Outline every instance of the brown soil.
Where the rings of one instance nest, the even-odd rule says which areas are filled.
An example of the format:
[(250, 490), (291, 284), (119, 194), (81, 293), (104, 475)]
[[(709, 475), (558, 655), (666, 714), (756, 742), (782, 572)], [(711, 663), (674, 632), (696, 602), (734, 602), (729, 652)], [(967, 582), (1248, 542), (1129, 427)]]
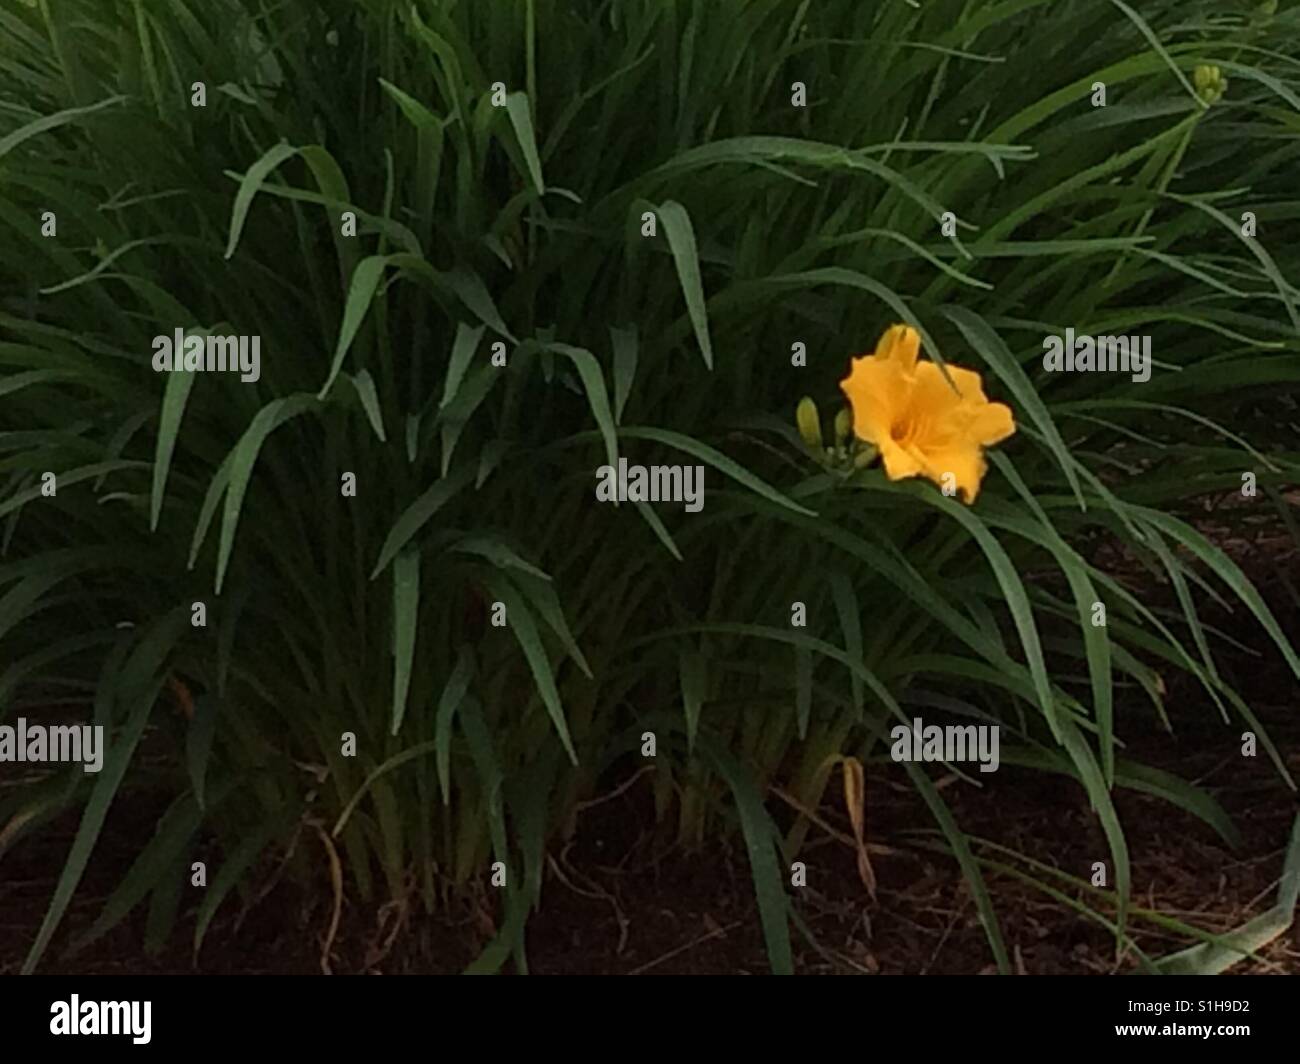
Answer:
[[(655, 853), (652, 840), (637, 832), (645, 813), (634, 788), (586, 814), (573, 845), (555, 860), (528, 937), (530, 967), (538, 973), (762, 973), (768, 966), (743, 847), (711, 847), (703, 853)], [(896, 766), (883, 764), (868, 771), (869, 839), (897, 852), (872, 856), (879, 887), (873, 904), (859, 881), (852, 847), (824, 835), (804, 850), (809, 886), (795, 891), (798, 908), (825, 954), (796, 938), (797, 969), (804, 972), (973, 973), (993, 971), (991, 954), (964, 881), (951, 858), (908, 845), (908, 834), (928, 817)], [(1206, 783), (1244, 833), (1242, 851), (1235, 855), (1207, 826), (1158, 798), (1122, 791), (1116, 799), (1133, 858), (1134, 901), (1210, 930), (1225, 931), (1272, 905), (1284, 845), (1299, 805), (1269, 764), (1259, 760), (1242, 770), (1234, 731), (1222, 728), (1194, 740), (1156, 735), (1136, 756)], [(41, 970), (70, 973), (319, 973), (320, 938), (329, 920), (328, 898), (307, 899), (285, 886), (261, 902), (235, 934), (233, 910), (217, 921), (197, 967), (191, 967), (182, 936), (158, 958), (143, 956), (144, 910), (82, 955), (68, 958), (53, 950)], [(1093, 861), (1110, 859), (1081, 787), (1007, 766), (983, 795), (954, 779), (944, 792), (963, 828), (1087, 879)], [(1117, 964), (1110, 934), (1025, 884), (989, 872), (988, 885), (1017, 969), (1029, 973), (1100, 973), (1131, 968), (1131, 959)], [(486, 926), (469, 905), (457, 921), (412, 917), (388, 957), (367, 967), (364, 954), (392, 928), (349, 908), (332, 954), (334, 971), (459, 971), (485, 943)], [(76, 821), (27, 843), (10, 855), (0, 898), (0, 972), (16, 971), (41, 921)], [(56, 943), (87, 927), (140, 843), (123, 825), (152, 821), (119, 807)], [(1294, 931), (1233, 971), (1300, 973), (1300, 937)], [(1143, 949), (1156, 956), (1180, 947), (1180, 939), (1158, 932), (1143, 936)], [(1284, 734), (1275, 723), (1275, 739), (1300, 769), (1300, 728)], [(822, 817), (846, 837), (851, 831), (842, 811), (827, 807)]]

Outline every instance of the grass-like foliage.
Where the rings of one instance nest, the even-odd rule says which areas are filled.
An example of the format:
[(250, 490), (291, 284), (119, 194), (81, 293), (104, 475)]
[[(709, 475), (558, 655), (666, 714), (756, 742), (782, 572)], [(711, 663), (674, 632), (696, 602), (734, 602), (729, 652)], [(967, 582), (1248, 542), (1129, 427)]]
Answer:
[[(542, 898), (546, 854), (601, 778), (634, 770), (651, 731), (657, 814), (690, 845), (733, 827), (745, 835), (773, 969), (791, 968), (787, 870), (813, 825), (777, 820), (771, 785), (813, 809), (848, 759), (887, 759), (889, 727), (925, 711), (1001, 724), (1003, 762), (1065, 775), (1085, 788), (1110, 847), (1111, 887), (1078, 904), (1073, 880), (1043, 866), (1016, 864), (1132, 947), (1131, 874), (1114, 789), (1156, 791), (1233, 839), (1233, 826), (1207, 793), (1123, 756), (1124, 717), (1164, 713), (1164, 676), (1192, 674), (1236, 736), (1249, 728), (1289, 784), (1285, 762), (1214, 663), (1222, 639), (1197, 614), (1212, 599), (1266, 630), (1298, 676), (1300, 662), (1241, 570), (1187, 522), (1198, 496), (1237, 490), (1252, 471), (1265, 508), (1298, 469), (1283, 393), (1299, 382), (1300, 13), (1189, 0), (882, 0), (3, 0), (0, 25), (0, 720), (58, 705), (106, 727), (113, 741), (102, 773), (72, 767), (0, 797), (0, 851), (74, 807), (82, 821), (26, 968), (45, 954), (123, 787), (169, 787), (176, 798), (88, 938), (147, 903), (151, 946), (166, 940), (182, 908), (194, 846), (221, 855), (197, 909), (195, 949), (231, 891), (252, 896), (292, 847), (292, 872), (362, 903), (416, 898), (431, 911), (505, 863), (499, 931), (476, 967), (525, 966), (525, 916)], [(844, 475), (804, 449), (793, 414), (802, 395), (819, 401), (828, 439), (848, 364), (896, 321), (917, 327), (929, 357), (980, 370), (990, 396), (1013, 407), (1019, 432), (999, 448), (974, 506), (876, 468)], [(706, 466), (705, 509), (595, 501), (595, 469), (616, 458)], [(261, 336), (261, 377), (153, 372), (151, 341), (176, 330)], [(1014, 860), (964, 835), (924, 763), (906, 765), (944, 848), (962, 863), (1000, 967), (1008, 955), (982, 871)], [(1064, 331), (1151, 336), (1153, 375), (1045, 373), (1043, 337)], [(132, 763), (147, 733), (171, 757)]]

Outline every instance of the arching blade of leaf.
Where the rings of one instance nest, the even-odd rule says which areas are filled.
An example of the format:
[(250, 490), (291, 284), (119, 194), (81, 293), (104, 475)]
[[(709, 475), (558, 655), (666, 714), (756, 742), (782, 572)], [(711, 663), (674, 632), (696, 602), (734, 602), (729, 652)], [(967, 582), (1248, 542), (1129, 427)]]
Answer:
[(560, 639), (569, 655), (588, 678), (593, 676), (591, 669), (576, 641), (565, 617), (561, 602), (549, 578), (542, 579), (520, 571), (509, 574), (510, 581), (523, 592), (548, 626)]
[(1140, 508), (1141, 515), (1191, 552), (1219, 576), (1247, 607), (1275, 643), (1295, 675), (1300, 678), (1300, 659), (1260, 594), (1233, 559), (1208, 541), (1201, 533), (1183, 521), (1157, 510)]
[(635, 500), (633, 504), (637, 511), (650, 527), (656, 536), (674, 558), (679, 562), (683, 561), (683, 557), (674, 540), (659, 516), (650, 504), (641, 500)]
[(684, 650), (679, 656), (679, 668), (685, 720), (687, 729), (688, 752), (694, 751), (699, 722), (706, 691), (705, 657), (697, 650)]
[[(39, 963), (70, 902), (98, 839), (105, 818), (165, 681), (157, 672), (162, 660), (174, 645), (188, 619), (184, 613), (176, 613), (156, 624), (125, 663), (117, 679), (119, 698), (132, 702), (130, 714), (114, 745), (105, 753), (102, 770), (97, 774), (91, 794), (44, 920), (22, 968), (23, 974), (30, 974)], [(149, 686), (144, 686), (149, 676), (156, 677)]]
[(208, 764), (212, 747), (219, 704), (219, 698), (211, 693), (204, 693), (195, 700), (193, 717), (189, 725), (186, 738), (187, 764), (193, 790), (198, 807), (205, 811), (205, 787)]
[(26, 140), (39, 134), (62, 126), (79, 118), (116, 105), (127, 100), (125, 95), (117, 95), (88, 106), (72, 108), (39, 118), (27, 123), (18, 129), (0, 139), (0, 159)]
[(535, 138), (531, 116), (528, 95), (522, 92), (515, 92), (506, 96), (506, 107), (525, 159), (534, 188), (539, 195), (545, 192), (540, 159)]
[(399, 555), (393, 567), (394, 595), (394, 678), (391, 732), (396, 735), (400, 729), (407, 707), (411, 671), (414, 655), (420, 597), (420, 554), (412, 549)]
[(547, 573), (523, 559), (505, 543), (496, 536), (469, 536), (458, 540), (448, 548), (449, 551), (466, 553), (483, 557), (502, 569), (512, 568), (541, 580), (549, 582), (551, 578)]
[(345, 358), (369, 310), (385, 270), (393, 257), (378, 255), (365, 258), (357, 266), (352, 276), (337, 344), (327, 378), (316, 397), (324, 400), (339, 373)]
[(813, 658), (807, 647), (796, 647), (794, 652), (795, 656), (795, 672), (796, 718), (799, 737), (801, 741), (807, 738), (809, 720), (811, 711)]
[(611, 327), (610, 331), (614, 354), (613, 378), (614, 382), (614, 420), (621, 424), (623, 412), (635, 378), (638, 358), (638, 340), (635, 328), (621, 328)]
[(277, 815), (260, 823), (248, 834), (243, 836), (232, 850), (205, 893), (198, 909), (193, 944), (193, 953), (196, 958), (213, 919), (222, 902), (268, 846), (279, 836), (287, 832), (300, 815), (301, 807), (292, 801)]
[(1012, 968), (999, 923), (983, 876), (970, 848), (969, 840), (957, 824), (940, 792), (929, 778), (923, 766), (913, 761), (904, 761), (903, 765), (914, 785), (922, 796), (947, 840), (971, 890), (985, 934), (989, 941), (1000, 974), (1011, 974)]
[(1046, 667), (1031, 604), (1023, 582), (1005, 549), (976, 512), (953, 499), (915, 484), (904, 482), (894, 483), (883, 481), (872, 485), (876, 490), (912, 496), (950, 515), (970, 533), (983, 552), (995, 575), (1020, 638), (1030, 670), (1040, 707), (1054, 736), (1060, 739), (1056, 702)]
[(713, 366), (713, 354), (701, 277), (700, 265), (694, 232), (688, 212), (680, 203), (671, 200), (659, 205), (659, 213), (675, 263), (685, 298), (690, 319), (706, 366), (711, 370)]
[(174, 371), (168, 374), (163, 396), (154, 465), (150, 517), (150, 530), (156, 531), (162, 507), (164, 491), (179, 429), (189, 395), (195, 381), (196, 374), (185, 371)]
[[(861, 623), (861, 611), (852, 584), (843, 572), (835, 572), (830, 578), (833, 599), (845, 642), (845, 651), (855, 660), (864, 661), (864, 648)], [(851, 694), (855, 711), (860, 718), (864, 710), (862, 681), (856, 674), (850, 672)]]
[(459, 649), (456, 665), (444, 688), (440, 698), (435, 721), (436, 767), (443, 803), (447, 806), (450, 802), (450, 751), (453, 717), (466, 695), (475, 670), (475, 661), (472, 648), (464, 643)]
[(590, 409), (605, 442), (607, 460), (611, 467), (618, 467), (617, 439), (613, 415), (610, 409), (606, 388), (599, 364), (593, 355), (585, 349), (557, 343), (546, 343), (541, 345), (542, 349), (556, 352), (572, 360), (578, 371), (586, 392)]
[(356, 807), (379, 779), (395, 769), (411, 761), (435, 752), (436, 742), (426, 741), (412, 746), (389, 758), (373, 770), (350, 798), (331, 829), (331, 836), (337, 838), (343, 831)]
[(518, 946), (523, 935), (525, 919), (528, 911), (527, 904), (506, 905), (507, 917), (501, 929), (476, 960), (465, 969), (463, 975), (490, 975), (498, 972)]
[(230, 232), (224, 258), (231, 259), (237, 246), (253, 199), (269, 174), (290, 158), (297, 154), (297, 149), (282, 141), (271, 148), (249, 168), (241, 180), (232, 209)]
[(377, 578), (420, 529), (472, 479), (473, 471), (467, 465), (450, 476), (437, 481), (403, 511), (390, 531), (381, 549), (380, 554), (370, 576), (371, 580)]
[(506, 607), (508, 625), (524, 653), (535, 681), (538, 692), (549, 714), (567, 753), (574, 764), (579, 762), (573, 747), (551, 664), (530, 608), (509, 582), (499, 577), (489, 577), (486, 582), (491, 591)]
[(386, 435), (376, 387), (373, 378), (368, 370), (362, 369), (350, 378), (367, 417), (379, 441), (386, 442)]
[(465, 373), (482, 339), (486, 326), (469, 327), (463, 323), (458, 323), (453, 344), (442, 396), (438, 409), (445, 408), (456, 396)]
[(472, 695), (462, 699), (460, 718), (461, 726), (477, 772), (482, 790), (486, 797), (489, 826), (494, 855), (503, 862), (508, 859), (508, 844), (505, 828), (502, 790), (504, 778), (492, 736), (483, 718), (482, 706)]
[(764, 498), (796, 513), (815, 518), (816, 513), (792, 501), (719, 451), (690, 437), (672, 431), (639, 427), (619, 429), (619, 436), (652, 440), (680, 450), (700, 459)]
[(983, 318), (963, 307), (950, 306), (943, 308), (944, 314), (950, 318), (1008, 388), (1043, 436), (1061, 468), (1083, 511), (1088, 508), (1075, 470), (1075, 465), (1052, 417), (1024, 370), (1011, 354), (1004, 343)]
[(218, 554), (215, 587), (218, 595), (222, 588), (244, 499), (258, 455), (267, 437), (283, 423), (318, 405), (318, 398), (308, 395), (297, 395), (274, 400), (259, 411), (234, 450), (229, 485), (226, 495)]
[(192, 794), (185, 794), (176, 800), (159, 821), (155, 833), (103, 906), (102, 912), (90, 929), (76, 939), (71, 952), (78, 952), (120, 923), (149, 892), (159, 886), (164, 875), (175, 872), (175, 860), (198, 829), (202, 819), (202, 813)]
[(1204, 942), (1158, 961), (1157, 966), (1165, 974), (1216, 975), (1283, 935), (1294, 924), (1297, 901), (1300, 896), (1300, 815), (1296, 816), (1292, 829), (1278, 891), (1278, 901), (1272, 908), (1228, 933), (1218, 936), (1219, 942)]
[(778, 859), (779, 835), (754, 782), (727, 753), (707, 739), (701, 739), (700, 749), (713, 763), (730, 788), (735, 799), (752, 873), (769, 961), (773, 974), (782, 975), (793, 974), (793, 959), (788, 926), (788, 901), (784, 888), (784, 879)]

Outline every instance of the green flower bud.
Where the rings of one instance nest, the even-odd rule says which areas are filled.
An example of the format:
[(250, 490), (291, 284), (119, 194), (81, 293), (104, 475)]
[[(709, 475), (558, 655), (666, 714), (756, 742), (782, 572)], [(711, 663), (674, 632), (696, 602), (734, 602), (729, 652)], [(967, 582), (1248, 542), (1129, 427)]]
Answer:
[(835, 421), (835, 436), (837, 443), (844, 444), (850, 437), (852, 433), (853, 421), (851, 409), (845, 407), (838, 412)]
[(872, 446), (866, 446), (855, 454), (853, 461), (853, 465), (855, 469), (863, 469), (874, 463), (879, 456), (876, 448)]
[(819, 413), (814, 400), (809, 397), (804, 397), (798, 405), (796, 413), (796, 422), (801, 437), (808, 448), (816, 453), (823, 445)]
[(1212, 104), (1218, 101), (1225, 93), (1229, 82), (1222, 74), (1218, 66), (1210, 65), (1199, 65), (1194, 69), (1193, 82), (1198, 96), (1205, 104)]

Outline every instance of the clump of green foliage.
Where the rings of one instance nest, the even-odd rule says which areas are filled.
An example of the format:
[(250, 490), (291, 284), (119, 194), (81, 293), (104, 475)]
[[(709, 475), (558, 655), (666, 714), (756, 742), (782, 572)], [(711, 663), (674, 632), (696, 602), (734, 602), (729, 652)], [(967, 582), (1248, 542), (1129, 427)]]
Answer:
[[(83, 819), (26, 967), (40, 963), (123, 787), (166, 787), (175, 800), (84, 942), (147, 903), (151, 947), (172, 934), (196, 845), (222, 855), (195, 917), (195, 951), (231, 891), (249, 893), (293, 840), (300, 873), (368, 902), (414, 897), (428, 909), (505, 863), (501, 930), (475, 968), (525, 967), (524, 920), (542, 896), (545, 851), (609, 768), (639, 758), (645, 732), (654, 731), (656, 813), (690, 843), (738, 824), (746, 839), (773, 969), (792, 968), (785, 872), (811, 825), (778, 826), (765, 796), (775, 781), (808, 808), (820, 802), (840, 758), (883, 759), (888, 727), (927, 708), (1002, 726), (1004, 762), (1064, 774), (1085, 788), (1110, 847), (1114, 886), (1077, 905), (1152, 968), (1133, 940), (1128, 846), (1111, 798), (1116, 786), (1159, 792), (1235, 841), (1234, 827), (1208, 793), (1122, 755), (1125, 715), (1165, 714), (1163, 676), (1183, 671), (1292, 778), (1249, 706), (1220, 678), (1200, 603), (1234, 599), (1300, 676), (1300, 661), (1242, 571), (1187, 521), (1197, 496), (1236, 489), (1249, 469), (1278, 505), (1298, 466), (1293, 442), (1258, 450), (1234, 421), (1300, 380), (1297, 245), (1279, 236), (1296, 217), (1298, 13), (1163, 0), (928, 1), (458, 0), (40, 0), (0, 9), (0, 522), (0, 717), (66, 703), (113, 736), (102, 774), (70, 768), (0, 797), (7, 846), (73, 807)], [(828, 469), (803, 449), (793, 411), (806, 393), (831, 410), (849, 362), (896, 320), (919, 328), (930, 356), (977, 368), (1018, 422), (970, 509), (927, 484)], [(706, 466), (705, 510), (595, 502), (594, 470), (619, 458)], [(1065, 330), (1152, 336), (1153, 379), (1043, 373), (1042, 339)], [(176, 330), (261, 336), (261, 377), (153, 372), (151, 341)], [(983, 867), (1009, 859), (963, 834), (924, 764), (905, 768), (969, 881), (999, 967), (1010, 966)], [(1173, 591), (1172, 610), (1097, 559), (1106, 544)], [(1075, 891), (1075, 878), (1029, 866), (1044, 888)], [(170, 756), (133, 762), (146, 731)], [(176, 712), (176, 686), (194, 697), (192, 718)], [(804, 603), (808, 627), (790, 627), (791, 603)]]

